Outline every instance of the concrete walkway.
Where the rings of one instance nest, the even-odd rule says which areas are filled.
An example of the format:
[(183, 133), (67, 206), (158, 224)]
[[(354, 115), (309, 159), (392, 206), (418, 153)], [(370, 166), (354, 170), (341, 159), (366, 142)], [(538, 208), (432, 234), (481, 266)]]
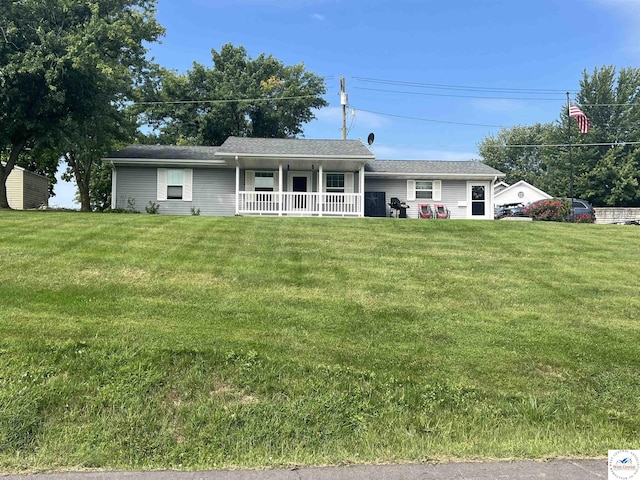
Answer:
[(0, 480), (113, 480), (117, 479), (134, 480), (368, 480), (372, 479), (381, 480), (542, 480), (592, 480), (608, 478), (606, 458), (597, 460), (557, 460), (546, 462), (523, 461), (513, 462), (495, 462), (455, 463), (434, 465), (420, 464), (394, 465), (373, 465), (338, 467), (304, 468), (289, 470), (266, 470), (262, 471), (250, 470), (194, 472), (176, 471), (144, 472), (83, 472), (0, 476)]

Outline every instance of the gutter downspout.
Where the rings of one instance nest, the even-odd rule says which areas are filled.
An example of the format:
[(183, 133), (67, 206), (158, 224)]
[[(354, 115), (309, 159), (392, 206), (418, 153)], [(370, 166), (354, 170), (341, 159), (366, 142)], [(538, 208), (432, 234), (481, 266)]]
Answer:
[(495, 211), (496, 207), (494, 194), (495, 190), (495, 181), (496, 183), (498, 177), (496, 175), (491, 183), (491, 189), (490, 193), (491, 197), (492, 213), (495, 219)]
[(112, 174), (112, 178), (111, 201), (111, 209), (116, 209), (117, 207), (116, 203), (117, 197), (117, 171), (114, 163), (111, 160)]

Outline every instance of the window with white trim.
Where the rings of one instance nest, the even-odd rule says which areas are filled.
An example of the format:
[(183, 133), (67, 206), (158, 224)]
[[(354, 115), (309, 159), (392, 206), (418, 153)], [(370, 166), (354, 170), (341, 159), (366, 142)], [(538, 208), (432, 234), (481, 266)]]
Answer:
[(183, 200), (184, 176), (184, 169), (167, 169), (166, 173), (167, 177), (167, 192), (166, 197), (168, 200), (172, 199)]
[(345, 177), (344, 173), (327, 173), (326, 176), (326, 189), (325, 187), (326, 192), (345, 193)]
[(192, 201), (193, 189), (193, 169), (157, 168), (157, 200), (163, 201), (170, 200)]
[(273, 192), (275, 183), (274, 180), (274, 172), (268, 172), (256, 171), (254, 174), (254, 191)]
[(407, 180), (407, 201), (412, 201), (429, 199), (435, 201), (441, 201), (442, 191), (442, 180), (420, 180)]
[(417, 180), (415, 186), (415, 193), (416, 199), (433, 199), (433, 181)]

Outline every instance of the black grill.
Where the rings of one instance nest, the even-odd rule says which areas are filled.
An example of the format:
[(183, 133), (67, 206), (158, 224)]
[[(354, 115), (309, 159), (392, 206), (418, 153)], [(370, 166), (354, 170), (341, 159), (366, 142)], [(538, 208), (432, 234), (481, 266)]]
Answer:
[(395, 212), (395, 218), (407, 218), (407, 214), (406, 211), (409, 206), (398, 198), (393, 196), (388, 204), (391, 209), (390, 216), (393, 217)]

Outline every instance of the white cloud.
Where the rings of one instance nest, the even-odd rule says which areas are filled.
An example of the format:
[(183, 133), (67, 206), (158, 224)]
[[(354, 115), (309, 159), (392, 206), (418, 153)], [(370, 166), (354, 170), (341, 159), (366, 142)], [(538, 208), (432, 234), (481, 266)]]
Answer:
[(605, 10), (619, 18), (626, 39), (624, 48), (628, 51), (634, 53), (640, 52), (638, 45), (640, 42), (640, 3), (636, 0), (592, 0), (593, 3), (601, 6)]
[(326, 19), (325, 15), (319, 14), (320, 13), (315, 13), (311, 16), (316, 20), (320, 21), (324, 21)]

